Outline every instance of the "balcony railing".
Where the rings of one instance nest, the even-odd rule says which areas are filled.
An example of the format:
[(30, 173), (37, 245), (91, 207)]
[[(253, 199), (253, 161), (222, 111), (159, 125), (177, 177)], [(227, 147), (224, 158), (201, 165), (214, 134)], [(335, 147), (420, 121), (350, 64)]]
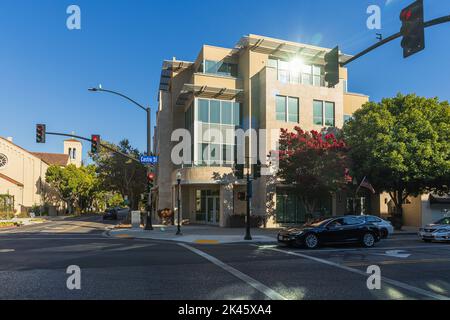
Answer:
[(277, 80), (283, 83), (296, 84), (308, 85), (320, 87), (325, 87), (325, 77), (321, 75), (314, 75), (307, 73), (285, 70), (278, 70)]

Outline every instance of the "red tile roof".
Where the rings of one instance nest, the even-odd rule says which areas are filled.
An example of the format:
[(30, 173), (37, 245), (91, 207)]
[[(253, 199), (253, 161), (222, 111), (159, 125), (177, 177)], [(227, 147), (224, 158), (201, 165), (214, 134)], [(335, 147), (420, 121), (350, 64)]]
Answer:
[(1, 178), (14, 184), (20, 187), (21, 187), (25, 186), (21, 183), (1, 173), (0, 174), (0, 178)]
[(69, 159), (69, 155), (65, 154), (42, 153), (31, 152), (31, 154), (37, 157), (46, 163), (50, 165), (53, 165), (64, 166), (68, 165)]

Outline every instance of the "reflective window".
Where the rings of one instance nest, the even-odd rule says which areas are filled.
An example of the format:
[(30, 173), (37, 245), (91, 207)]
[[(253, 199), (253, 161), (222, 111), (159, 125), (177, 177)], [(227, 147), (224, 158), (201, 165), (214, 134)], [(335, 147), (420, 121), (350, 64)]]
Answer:
[(358, 217), (349, 216), (344, 218), (344, 224), (348, 226), (357, 225), (363, 223), (363, 222), (362, 218)]
[(315, 100), (313, 103), (313, 122), (315, 125), (319, 125), (322, 126), (323, 124), (323, 103), (324, 102)]
[(227, 63), (228, 62), (219, 61), (205, 60), (205, 73), (212, 74), (216, 74), (226, 76), (238, 77), (238, 68), (237, 64)]
[(202, 122), (207, 123), (209, 122), (209, 102), (208, 100), (200, 99), (198, 101), (198, 120)]
[(222, 124), (228, 124), (232, 125), (233, 123), (233, 111), (232, 102), (222, 102)]
[(299, 99), (297, 98), (288, 97), (288, 122), (292, 122), (297, 123), (299, 122)]
[(286, 97), (282, 96), (277, 96), (276, 99), (276, 120), (281, 121), (286, 121)]
[(331, 127), (335, 126), (335, 108), (334, 103), (330, 102), (325, 102), (325, 125), (327, 126), (331, 126)]
[(221, 123), (221, 115), (220, 117), (221, 109), (220, 105), (221, 107), (220, 101), (215, 100), (211, 100), (210, 103), (210, 123), (214, 123), (219, 124)]

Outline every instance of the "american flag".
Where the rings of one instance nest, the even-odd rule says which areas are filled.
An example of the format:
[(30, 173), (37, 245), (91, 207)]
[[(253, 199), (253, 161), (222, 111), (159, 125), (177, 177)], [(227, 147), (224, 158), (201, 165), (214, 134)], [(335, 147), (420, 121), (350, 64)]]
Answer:
[(361, 188), (365, 188), (369, 190), (374, 194), (376, 194), (376, 192), (372, 185), (370, 183), (367, 179), (367, 177), (364, 177), (364, 178), (358, 188), (356, 192), (357, 194), (360, 189)]

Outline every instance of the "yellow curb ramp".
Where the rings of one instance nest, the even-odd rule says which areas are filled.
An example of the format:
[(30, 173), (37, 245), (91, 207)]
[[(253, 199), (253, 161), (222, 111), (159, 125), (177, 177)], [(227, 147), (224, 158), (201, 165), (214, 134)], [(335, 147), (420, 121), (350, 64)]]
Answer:
[(199, 239), (201, 240), (195, 240), (194, 243), (199, 244), (217, 244), (221, 243), (217, 240), (203, 240)]

